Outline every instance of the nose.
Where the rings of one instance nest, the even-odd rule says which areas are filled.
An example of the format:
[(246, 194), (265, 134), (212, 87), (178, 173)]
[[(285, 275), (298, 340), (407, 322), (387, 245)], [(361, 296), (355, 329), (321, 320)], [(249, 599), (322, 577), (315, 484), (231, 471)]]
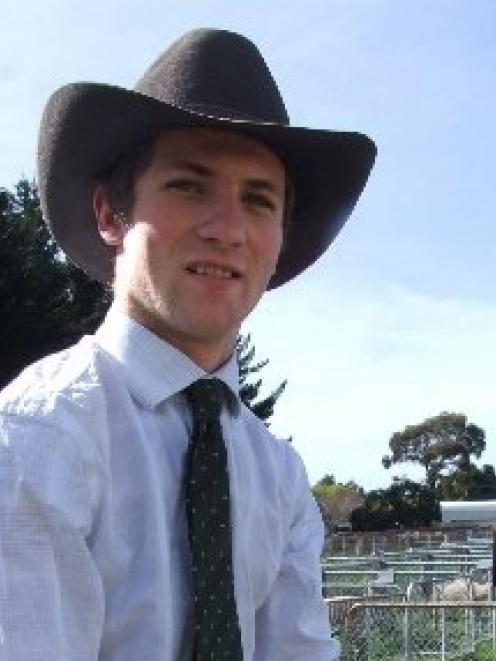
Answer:
[(223, 190), (217, 192), (214, 198), (206, 216), (203, 221), (198, 227), (198, 235), (205, 240), (215, 241), (226, 246), (235, 247), (243, 244), (245, 240), (246, 224), (245, 213), (238, 193), (232, 190)]

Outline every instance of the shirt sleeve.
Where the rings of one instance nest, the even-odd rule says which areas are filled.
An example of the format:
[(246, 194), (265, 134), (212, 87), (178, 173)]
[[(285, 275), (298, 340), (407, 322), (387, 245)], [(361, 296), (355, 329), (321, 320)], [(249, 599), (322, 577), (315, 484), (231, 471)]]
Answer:
[(88, 467), (78, 451), (78, 444), (53, 426), (18, 416), (0, 416), (0, 661), (39, 661), (49, 659), (53, 661), (96, 661), (103, 627), (104, 603), (102, 584), (86, 542), (91, 526), (92, 497), (89, 488)]
[(320, 513), (311, 493), (305, 470), (299, 457), (291, 450), (293, 465), (287, 474), (290, 487), (294, 494), (294, 506), (290, 517), (288, 534), (279, 571), (268, 597), (256, 615), (256, 650), (253, 661), (332, 661), (340, 658), (339, 642), (331, 637), (328, 608), (322, 596), (320, 557), (323, 545), (324, 529)]

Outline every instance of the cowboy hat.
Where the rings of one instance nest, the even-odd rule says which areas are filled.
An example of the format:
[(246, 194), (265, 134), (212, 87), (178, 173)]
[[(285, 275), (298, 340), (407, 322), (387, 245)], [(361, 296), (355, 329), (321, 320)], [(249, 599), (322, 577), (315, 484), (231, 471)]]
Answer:
[(294, 191), (294, 206), (284, 248), (268, 288), (273, 288), (283, 284), (307, 268), (326, 250), (349, 216), (366, 182), (376, 154), (375, 144), (363, 134), (292, 127), (275, 81), (256, 46), (243, 36), (223, 30), (199, 29), (186, 34), (165, 51), (146, 72), (133, 90), (97, 83), (73, 83), (60, 88), (49, 98), (40, 126), (38, 157), (38, 180), (41, 205), (45, 219), (59, 245), (74, 262), (93, 277), (105, 283), (113, 279), (113, 252), (99, 237), (92, 205), (92, 196), (97, 184), (126, 151), (168, 128), (213, 127), (235, 130), (264, 143), (278, 155), (288, 170)]

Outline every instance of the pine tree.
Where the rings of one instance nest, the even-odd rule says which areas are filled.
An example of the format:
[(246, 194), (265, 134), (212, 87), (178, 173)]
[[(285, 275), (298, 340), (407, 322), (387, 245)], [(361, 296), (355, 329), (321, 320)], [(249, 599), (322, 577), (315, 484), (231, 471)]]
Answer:
[(69, 346), (85, 333), (93, 332), (104, 315), (109, 302), (109, 295), (101, 284), (91, 280), (66, 260), (43, 222), (36, 185), (26, 180), (20, 180), (13, 193), (0, 188), (0, 319), (0, 350), (2, 357), (0, 364), (0, 387), (6, 384), (30, 363), (45, 355)]
[(251, 342), (251, 336), (249, 334), (237, 336), (236, 351), (238, 360), (240, 389), (240, 397), (244, 404), (251, 409), (256, 416), (262, 420), (269, 426), (268, 419), (272, 416), (275, 404), (285, 389), (288, 380), (284, 380), (270, 395), (262, 399), (258, 399), (262, 383), (261, 379), (251, 382), (248, 381), (249, 376), (257, 373), (267, 365), (270, 360), (267, 359), (254, 363), (255, 355), (255, 348)]

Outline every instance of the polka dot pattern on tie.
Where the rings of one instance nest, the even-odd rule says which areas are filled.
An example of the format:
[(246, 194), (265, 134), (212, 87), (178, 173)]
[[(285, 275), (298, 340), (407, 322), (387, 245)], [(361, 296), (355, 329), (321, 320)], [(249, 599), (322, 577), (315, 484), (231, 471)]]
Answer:
[(219, 379), (199, 379), (185, 390), (193, 418), (193, 431), (187, 457), (185, 483), (186, 509), (190, 547), (191, 551), (195, 618), (195, 648), (194, 661), (208, 661), (224, 659), (231, 661), (243, 661), (242, 645), (235, 599), (232, 566), (232, 540), (230, 520), (229, 477), (227, 465), (227, 454), (220, 421), (220, 415), (227, 387)]

